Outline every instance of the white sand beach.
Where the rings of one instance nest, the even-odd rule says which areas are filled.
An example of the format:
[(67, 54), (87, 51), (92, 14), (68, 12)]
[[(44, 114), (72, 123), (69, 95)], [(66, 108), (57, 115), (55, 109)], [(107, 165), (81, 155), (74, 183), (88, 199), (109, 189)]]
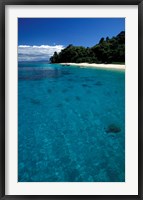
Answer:
[(61, 65), (68, 66), (69, 65), (74, 66), (78, 66), (82, 68), (83, 67), (87, 67), (100, 68), (115, 69), (120, 69), (125, 70), (125, 65), (123, 64), (124, 65), (118, 64), (101, 64), (91, 63), (93, 64), (87, 63), (60, 63)]

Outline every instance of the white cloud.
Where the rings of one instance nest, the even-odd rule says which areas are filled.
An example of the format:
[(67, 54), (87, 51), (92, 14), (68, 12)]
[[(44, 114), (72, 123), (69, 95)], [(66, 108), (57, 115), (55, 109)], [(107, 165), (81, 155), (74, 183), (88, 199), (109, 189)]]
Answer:
[(38, 61), (43, 60), (48, 61), (50, 57), (54, 54), (55, 51), (59, 53), (63, 48), (64, 50), (64, 46), (62, 45), (56, 45), (52, 46), (46, 45), (35, 46), (34, 44), (34, 46), (24, 45), (19, 45), (18, 48), (18, 60), (21, 61)]

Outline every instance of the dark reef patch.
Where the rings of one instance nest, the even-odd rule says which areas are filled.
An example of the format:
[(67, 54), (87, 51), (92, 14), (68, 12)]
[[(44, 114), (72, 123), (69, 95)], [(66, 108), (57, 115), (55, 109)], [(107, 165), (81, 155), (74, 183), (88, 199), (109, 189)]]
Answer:
[(37, 68), (27, 67), (25, 68), (20, 68), (19, 71), (19, 77), (18, 75), (19, 80), (40, 80), (48, 78), (58, 78), (62, 76), (62, 74), (61, 70), (55, 69), (49, 69)]
[(99, 81), (98, 81), (94, 84), (97, 86), (102, 86), (103, 84)]
[(97, 77), (81, 77), (81, 80), (88, 82), (93, 82), (94, 80), (94, 83)]
[(67, 81), (72, 82), (73, 82), (73, 79), (72, 78), (68, 78)]
[(40, 105), (41, 102), (37, 99), (30, 99), (30, 101), (31, 103), (36, 105)]
[(109, 92), (105, 92), (105, 95), (110, 97), (111, 95), (111, 93)]
[(78, 96), (75, 96), (76, 100), (80, 101), (82, 99)]
[(72, 74), (71, 72), (67, 70), (55, 69), (47, 68), (31, 67), (21, 67), (20, 69), (19, 67), (19, 72), (18, 76), (19, 80), (41, 80), (49, 78), (56, 79), (60, 77)]
[(57, 108), (61, 108), (63, 105), (64, 104), (60, 103), (56, 105)]
[(64, 89), (63, 88), (62, 93), (64, 93), (68, 92), (68, 89)]
[(91, 91), (90, 90), (86, 90), (87, 95), (88, 94), (91, 94)]
[(47, 91), (50, 95), (52, 93), (52, 89), (48, 89)]
[(90, 88), (90, 86), (86, 84), (82, 84), (83, 88), (84, 87)]
[(105, 127), (105, 132), (108, 133), (118, 133), (122, 130), (121, 129), (118, 125), (114, 124), (110, 124), (106, 129)]
[(72, 89), (75, 88), (71, 85), (67, 87), (70, 89)]
[(76, 180), (79, 176), (80, 175), (78, 170), (76, 168), (74, 169), (69, 170), (71, 171), (67, 171), (68, 179), (68, 181), (72, 182), (76, 182)]
[(65, 71), (62, 71), (63, 76), (64, 75), (68, 75), (73, 74), (69, 71), (63, 70)]
[(71, 100), (69, 98), (65, 98), (65, 101), (68, 102)]

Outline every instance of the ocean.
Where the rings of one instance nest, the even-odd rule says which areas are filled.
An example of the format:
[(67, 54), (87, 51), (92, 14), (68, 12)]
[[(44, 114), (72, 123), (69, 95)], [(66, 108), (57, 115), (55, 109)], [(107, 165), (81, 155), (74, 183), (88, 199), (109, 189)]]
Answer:
[(112, 69), (86, 68), (82, 68), (75, 66), (63, 66), (56, 64), (30, 62), (28, 63), (19, 63), (18, 66), (18, 182), (125, 182), (125, 71)]

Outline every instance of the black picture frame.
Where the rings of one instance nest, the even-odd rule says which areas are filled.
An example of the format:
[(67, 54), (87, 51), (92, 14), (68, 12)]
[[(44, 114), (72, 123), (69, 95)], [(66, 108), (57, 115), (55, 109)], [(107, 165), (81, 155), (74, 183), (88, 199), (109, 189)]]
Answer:
[[(143, 68), (142, 70), (143, 64), (143, 55), (142, 57), (143, 51), (143, 0), (87, 0), (89, 1), (83, 0), (53, 0), (0, 0), (0, 199), (12, 199), (10, 200), (19, 199), (28, 199), (26, 200), (33, 199), (69, 199), (67, 198), (74, 199), (82, 198), (87, 199), (97, 199), (104, 200), (108, 199), (129, 200), (139, 200), (143, 199), (143, 154), (142, 155), (143, 147), (143, 125), (142, 121), (143, 109)], [(58, 196), (44, 195), (5, 195), (5, 99), (5, 58), (5, 6), (8, 5), (138, 5), (138, 39), (139, 37), (138, 46), (138, 173), (138, 195), (107, 195), (83, 196), (77, 196), (73, 195), (69, 196), (62, 195)]]

